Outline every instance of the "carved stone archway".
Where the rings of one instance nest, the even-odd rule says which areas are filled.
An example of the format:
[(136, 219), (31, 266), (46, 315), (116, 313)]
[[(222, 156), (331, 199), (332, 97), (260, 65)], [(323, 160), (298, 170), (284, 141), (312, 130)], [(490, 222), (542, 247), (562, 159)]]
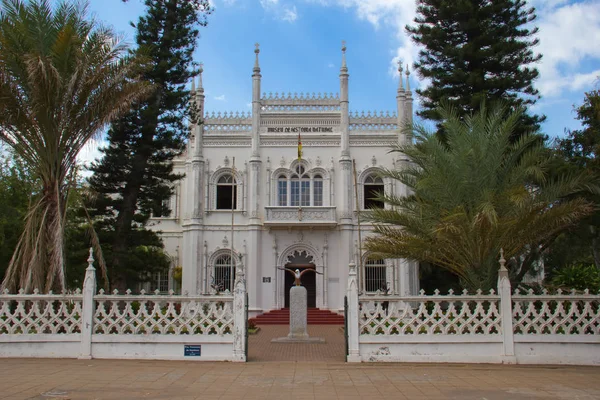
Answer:
[[(324, 266), (321, 254), (311, 245), (307, 243), (296, 243), (283, 250), (278, 259), (277, 267), (282, 268), (291, 262), (304, 260), (309, 264), (314, 264), (317, 271), (323, 273)], [(278, 269), (275, 273), (277, 274), (277, 293), (276, 298), (277, 302), (276, 307), (281, 309), (285, 303), (285, 275), (287, 272)], [(322, 308), (324, 303), (324, 283), (323, 275), (315, 274), (316, 294), (316, 307)]]

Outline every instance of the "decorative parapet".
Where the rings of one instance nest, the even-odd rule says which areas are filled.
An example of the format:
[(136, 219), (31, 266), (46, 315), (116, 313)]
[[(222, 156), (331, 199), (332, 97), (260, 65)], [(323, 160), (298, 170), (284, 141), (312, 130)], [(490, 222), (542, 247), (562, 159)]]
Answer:
[(261, 101), (262, 107), (261, 112), (288, 112), (292, 111), (329, 112), (333, 112), (340, 111), (340, 103), (339, 94), (315, 93), (293, 93), (274, 93), (270, 92), (268, 96), (264, 92)]
[(366, 132), (375, 131), (379, 132), (384, 131), (396, 131), (398, 128), (398, 123), (397, 116), (395, 112), (390, 113), (389, 111), (386, 112), (380, 111), (379, 114), (375, 111), (368, 111), (365, 115), (364, 111), (359, 114), (358, 112), (350, 112), (349, 117), (349, 130), (359, 132)]
[(337, 225), (336, 216), (336, 207), (266, 207), (266, 217), (264, 223), (265, 226), (278, 227), (286, 227), (302, 226), (313, 227), (318, 226), (331, 227)]
[(224, 113), (218, 112), (207, 113), (204, 118), (203, 125), (204, 132), (207, 134), (230, 133), (250, 132), (252, 128), (252, 117), (250, 112), (247, 113), (242, 111), (242, 112), (229, 113), (225, 112)]

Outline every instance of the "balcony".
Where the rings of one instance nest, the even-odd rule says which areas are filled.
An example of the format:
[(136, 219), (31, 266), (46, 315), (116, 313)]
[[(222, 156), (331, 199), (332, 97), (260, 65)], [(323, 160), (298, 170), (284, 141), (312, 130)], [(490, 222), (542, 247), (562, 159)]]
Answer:
[(334, 227), (337, 225), (336, 216), (336, 207), (318, 207), (265, 207), (266, 211), (266, 217), (263, 225), (270, 227), (278, 227), (285, 228), (302, 227), (309, 228)]

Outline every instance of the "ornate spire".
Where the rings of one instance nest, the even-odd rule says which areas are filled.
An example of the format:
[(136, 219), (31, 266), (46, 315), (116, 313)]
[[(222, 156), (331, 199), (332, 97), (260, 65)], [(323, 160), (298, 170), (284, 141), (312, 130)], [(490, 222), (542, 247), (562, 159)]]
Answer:
[(260, 73), (259, 58), (260, 49), (259, 48), (259, 43), (256, 43), (255, 45), (255, 49), (254, 51), (256, 56), (253, 70), (254, 74), (258, 74)]
[(200, 92), (204, 92), (203, 85), (202, 77), (203, 69), (203, 63), (200, 63), (199, 67), (198, 84), (198, 89)]
[(411, 89), (410, 88), (409, 76), (410, 74), (409, 65), (407, 63), (406, 69), (406, 73), (405, 71), (406, 77), (406, 84), (407, 90), (409, 93)]
[(348, 71), (348, 70), (346, 62), (346, 41), (342, 41), (342, 64), (340, 69), (340, 73), (342, 74), (346, 74)]
[(397, 65), (398, 63), (399, 81), (398, 91), (402, 91), (404, 90), (403, 81), (403, 75), (402, 60), (398, 60)]

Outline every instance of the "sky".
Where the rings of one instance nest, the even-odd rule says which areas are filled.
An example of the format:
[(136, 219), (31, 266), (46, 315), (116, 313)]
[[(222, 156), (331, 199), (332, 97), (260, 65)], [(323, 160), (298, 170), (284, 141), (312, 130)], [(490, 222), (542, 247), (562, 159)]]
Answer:
[[(250, 111), (254, 43), (259, 43), (263, 92), (310, 92), (339, 92), (339, 72), (342, 40), (346, 41), (349, 76), (350, 111), (396, 111), (395, 95), (398, 82), (397, 65), (398, 59), (411, 66), (419, 50), (405, 32), (405, 26), (412, 23), (416, 13), (416, 0), (213, 0), (214, 12), (208, 16), (208, 26), (201, 28), (195, 60), (204, 63), (205, 111)], [(600, 1), (530, 0), (529, 5), (536, 7), (539, 44), (534, 50), (544, 56), (537, 66), (541, 75), (535, 83), (543, 98), (534, 106), (533, 112), (547, 116), (541, 130), (551, 137), (564, 137), (566, 130), (580, 127), (572, 107), (582, 103), (585, 92), (600, 86)], [(127, 42), (134, 44), (134, 29), (129, 25), (144, 11), (143, 0), (89, 0), (91, 14), (124, 36)], [(415, 73), (410, 75), (411, 88), (415, 89), (424, 84)], [(83, 159), (94, 158), (98, 153), (92, 144), (82, 155)]]

